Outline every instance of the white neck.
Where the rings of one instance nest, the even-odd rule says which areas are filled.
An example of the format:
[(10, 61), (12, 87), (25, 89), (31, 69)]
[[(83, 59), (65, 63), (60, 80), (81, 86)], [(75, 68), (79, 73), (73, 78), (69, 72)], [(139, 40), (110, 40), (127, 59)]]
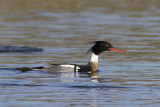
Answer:
[(91, 53), (90, 62), (94, 62), (98, 63), (98, 57), (100, 56), (93, 54), (95, 53)]

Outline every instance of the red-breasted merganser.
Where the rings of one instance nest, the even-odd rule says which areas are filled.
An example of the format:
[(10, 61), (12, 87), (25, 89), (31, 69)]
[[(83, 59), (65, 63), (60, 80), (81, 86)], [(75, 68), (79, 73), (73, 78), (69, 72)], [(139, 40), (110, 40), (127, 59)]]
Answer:
[(88, 64), (84, 65), (68, 64), (52, 64), (48, 66), (40, 67), (27, 68), (27, 67), (20, 68), (16, 68), (16, 70), (27, 71), (32, 71), (37, 70), (47, 72), (53, 72), (51, 73), (56, 72), (94, 72), (98, 71), (98, 58), (100, 54), (104, 51), (112, 51), (125, 52), (125, 50), (116, 49), (116, 48), (112, 46), (109, 42), (105, 41), (96, 41), (92, 43), (94, 43), (94, 44), (89, 50), (88, 52), (91, 52), (90, 60), (89, 60)]

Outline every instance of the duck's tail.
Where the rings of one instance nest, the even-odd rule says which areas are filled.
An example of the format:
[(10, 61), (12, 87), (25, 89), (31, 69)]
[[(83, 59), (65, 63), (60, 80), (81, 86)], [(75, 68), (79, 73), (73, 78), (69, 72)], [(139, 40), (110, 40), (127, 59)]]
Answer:
[(19, 68), (15, 68), (15, 70), (18, 70), (22, 72), (32, 71), (34, 69), (30, 67), (21, 67)]
[(21, 67), (19, 68), (15, 68), (15, 70), (18, 70), (22, 72), (32, 71), (39, 70), (39, 71), (43, 69), (43, 67)]

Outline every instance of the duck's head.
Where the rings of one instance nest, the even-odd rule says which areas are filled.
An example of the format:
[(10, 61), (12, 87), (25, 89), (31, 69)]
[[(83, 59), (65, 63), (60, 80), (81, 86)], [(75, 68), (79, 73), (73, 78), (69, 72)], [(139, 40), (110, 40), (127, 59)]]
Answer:
[(91, 47), (89, 51), (93, 52), (94, 54), (98, 55), (104, 51), (114, 51), (121, 52), (125, 52), (125, 50), (118, 49), (113, 46), (112, 45), (112, 44), (106, 41), (96, 41), (91, 43), (94, 43), (94, 46)]

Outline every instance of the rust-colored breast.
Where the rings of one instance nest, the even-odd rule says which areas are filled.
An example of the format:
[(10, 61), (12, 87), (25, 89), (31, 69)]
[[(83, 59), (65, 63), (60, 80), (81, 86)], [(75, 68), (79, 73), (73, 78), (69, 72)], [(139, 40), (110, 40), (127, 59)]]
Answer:
[(98, 69), (98, 63), (94, 62), (89, 62), (87, 66), (89, 67), (92, 72), (96, 72)]

